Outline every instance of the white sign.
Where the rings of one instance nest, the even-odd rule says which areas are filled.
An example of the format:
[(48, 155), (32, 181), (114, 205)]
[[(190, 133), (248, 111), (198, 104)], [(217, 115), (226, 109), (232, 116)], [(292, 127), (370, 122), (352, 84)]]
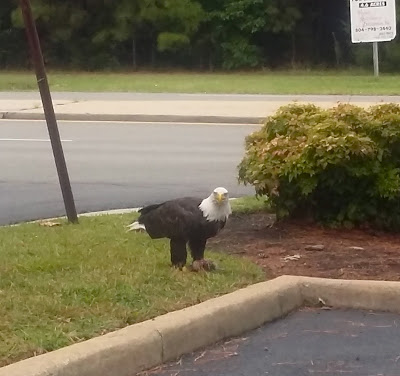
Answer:
[(370, 42), (380, 42), (393, 40), (396, 35), (396, 21), (395, 0), (370, 1), (360, 0), (350, 0), (351, 35), (353, 43)]

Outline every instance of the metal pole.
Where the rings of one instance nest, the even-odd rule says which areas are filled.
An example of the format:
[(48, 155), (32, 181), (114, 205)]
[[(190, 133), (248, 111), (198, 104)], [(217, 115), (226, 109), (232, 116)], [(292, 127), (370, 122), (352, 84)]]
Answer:
[(379, 75), (379, 61), (378, 46), (378, 42), (373, 42), (373, 56), (374, 72), (374, 76), (378, 77)]
[(41, 97), (54, 157), (63, 198), (67, 216), (70, 222), (77, 223), (78, 219), (68, 173), (55, 115), (50, 92), (41, 49), (40, 43), (29, 0), (19, 0), (27, 35), (28, 40), (35, 69), (37, 81)]

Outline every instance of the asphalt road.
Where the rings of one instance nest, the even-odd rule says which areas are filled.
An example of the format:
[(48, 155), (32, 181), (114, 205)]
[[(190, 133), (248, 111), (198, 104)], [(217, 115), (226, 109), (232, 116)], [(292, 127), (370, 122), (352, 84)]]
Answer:
[[(204, 197), (216, 186), (225, 186), (235, 197), (255, 192), (252, 188), (238, 185), (236, 167), (243, 155), (245, 136), (258, 128), (252, 125), (184, 124), (160, 124), (73, 122), (58, 122), (78, 213), (139, 206), (185, 195), (198, 195)], [(61, 193), (45, 122), (41, 121), (16, 121), (0, 120), (0, 225), (56, 216), (65, 214)]]
[[(159, 100), (168, 101), (185, 101), (189, 100), (212, 101), (269, 101), (273, 102), (278, 101), (291, 101), (293, 100), (319, 102), (329, 101), (370, 102), (385, 101), (396, 102), (400, 102), (400, 96), (370, 95), (290, 95), (248, 94), (207, 94), (201, 93), (197, 94), (175, 93), (142, 93), (120, 92), (60, 92), (52, 91), (52, 98), (55, 100), (74, 100), (78, 101), (93, 100), (122, 101), (132, 100), (139, 101)], [(5, 99), (10, 100), (14, 99), (19, 100), (32, 100), (30, 99), (40, 100), (39, 92), (33, 91), (31, 92), (0, 92), (0, 100)]]
[(335, 376), (340, 375), (363, 376), (394, 376), (400, 374), (400, 353), (398, 344), (400, 336), (400, 316), (388, 313), (376, 313), (351, 310), (313, 311), (307, 310), (294, 313), (286, 318), (266, 325), (245, 335), (182, 357), (179, 361), (172, 362), (150, 371), (137, 374), (143, 376), (263, 376), (301, 376), (318, 375)]

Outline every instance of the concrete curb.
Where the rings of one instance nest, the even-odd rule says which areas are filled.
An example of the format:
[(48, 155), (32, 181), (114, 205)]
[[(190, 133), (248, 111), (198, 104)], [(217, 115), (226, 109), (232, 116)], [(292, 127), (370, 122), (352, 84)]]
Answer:
[[(89, 217), (105, 215), (117, 215), (134, 213), (139, 211), (142, 207), (134, 207), (136, 208), (114, 209), (100, 211), (90, 212), (78, 213), (78, 217)], [(33, 220), (12, 224), (1, 226), (0, 227), (12, 227), (19, 226), (23, 224), (32, 223), (39, 223), (45, 221), (51, 221), (63, 219), (67, 218), (64, 214), (64, 216), (55, 217), (51, 217)], [(230, 201), (237, 200), (237, 198), (229, 198)]]
[(166, 314), (93, 339), (42, 355), (24, 360), (0, 369), (0, 376), (76, 376), (80, 375), (91, 376), (129, 376), (176, 358), (184, 354), (233, 336), (237, 336), (271, 321), (279, 318), (304, 305), (325, 304), (334, 307), (396, 312), (400, 313), (400, 282), (342, 280), (289, 276), (282, 276), (273, 280), (256, 284), (182, 310)]
[(300, 280), (300, 289), (305, 305), (311, 305), (320, 304), (320, 298), (328, 306), (339, 308), (348, 308), (368, 310), (393, 312), (394, 313), (400, 313), (400, 282), (360, 280), (339, 280), (305, 277)]
[[(89, 217), (105, 215), (116, 215), (133, 213), (137, 212), (142, 208), (138, 207), (137, 208), (115, 209), (101, 211), (81, 213), (78, 213), (78, 218), (83, 217)], [(17, 223), (5, 225), (0, 225), (0, 227), (14, 227), (19, 226), (25, 224), (37, 223), (49, 221), (54, 221), (63, 219), (67, 219), (67, 218), (64, 214), (64, 216), (44, 218)]]
[[(183, 115), (159, 115), (137, 114), (100, 114), (78, 113), (74, 114), (64, 113), (56, 113), (57, 120), (66, 121), (79, 121), (130, 122), (162, 122), (185, 123), (215, 123), (238, 124), (262, 124), (267, 116), (263, 117), (241, 117), (223, 116)], [(27, 120), (45, 120), (44, 113), (14, 112), (2, 112), (0, 115), (0, 119)]]

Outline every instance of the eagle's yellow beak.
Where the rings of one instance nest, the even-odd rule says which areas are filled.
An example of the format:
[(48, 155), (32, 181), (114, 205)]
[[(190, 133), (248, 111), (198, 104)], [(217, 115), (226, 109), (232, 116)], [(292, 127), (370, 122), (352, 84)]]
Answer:
[(218, 202), (222, 202), (223, 200), (223, 194), (219, 193), (218, 192), (218, 197), (217, 198)]

